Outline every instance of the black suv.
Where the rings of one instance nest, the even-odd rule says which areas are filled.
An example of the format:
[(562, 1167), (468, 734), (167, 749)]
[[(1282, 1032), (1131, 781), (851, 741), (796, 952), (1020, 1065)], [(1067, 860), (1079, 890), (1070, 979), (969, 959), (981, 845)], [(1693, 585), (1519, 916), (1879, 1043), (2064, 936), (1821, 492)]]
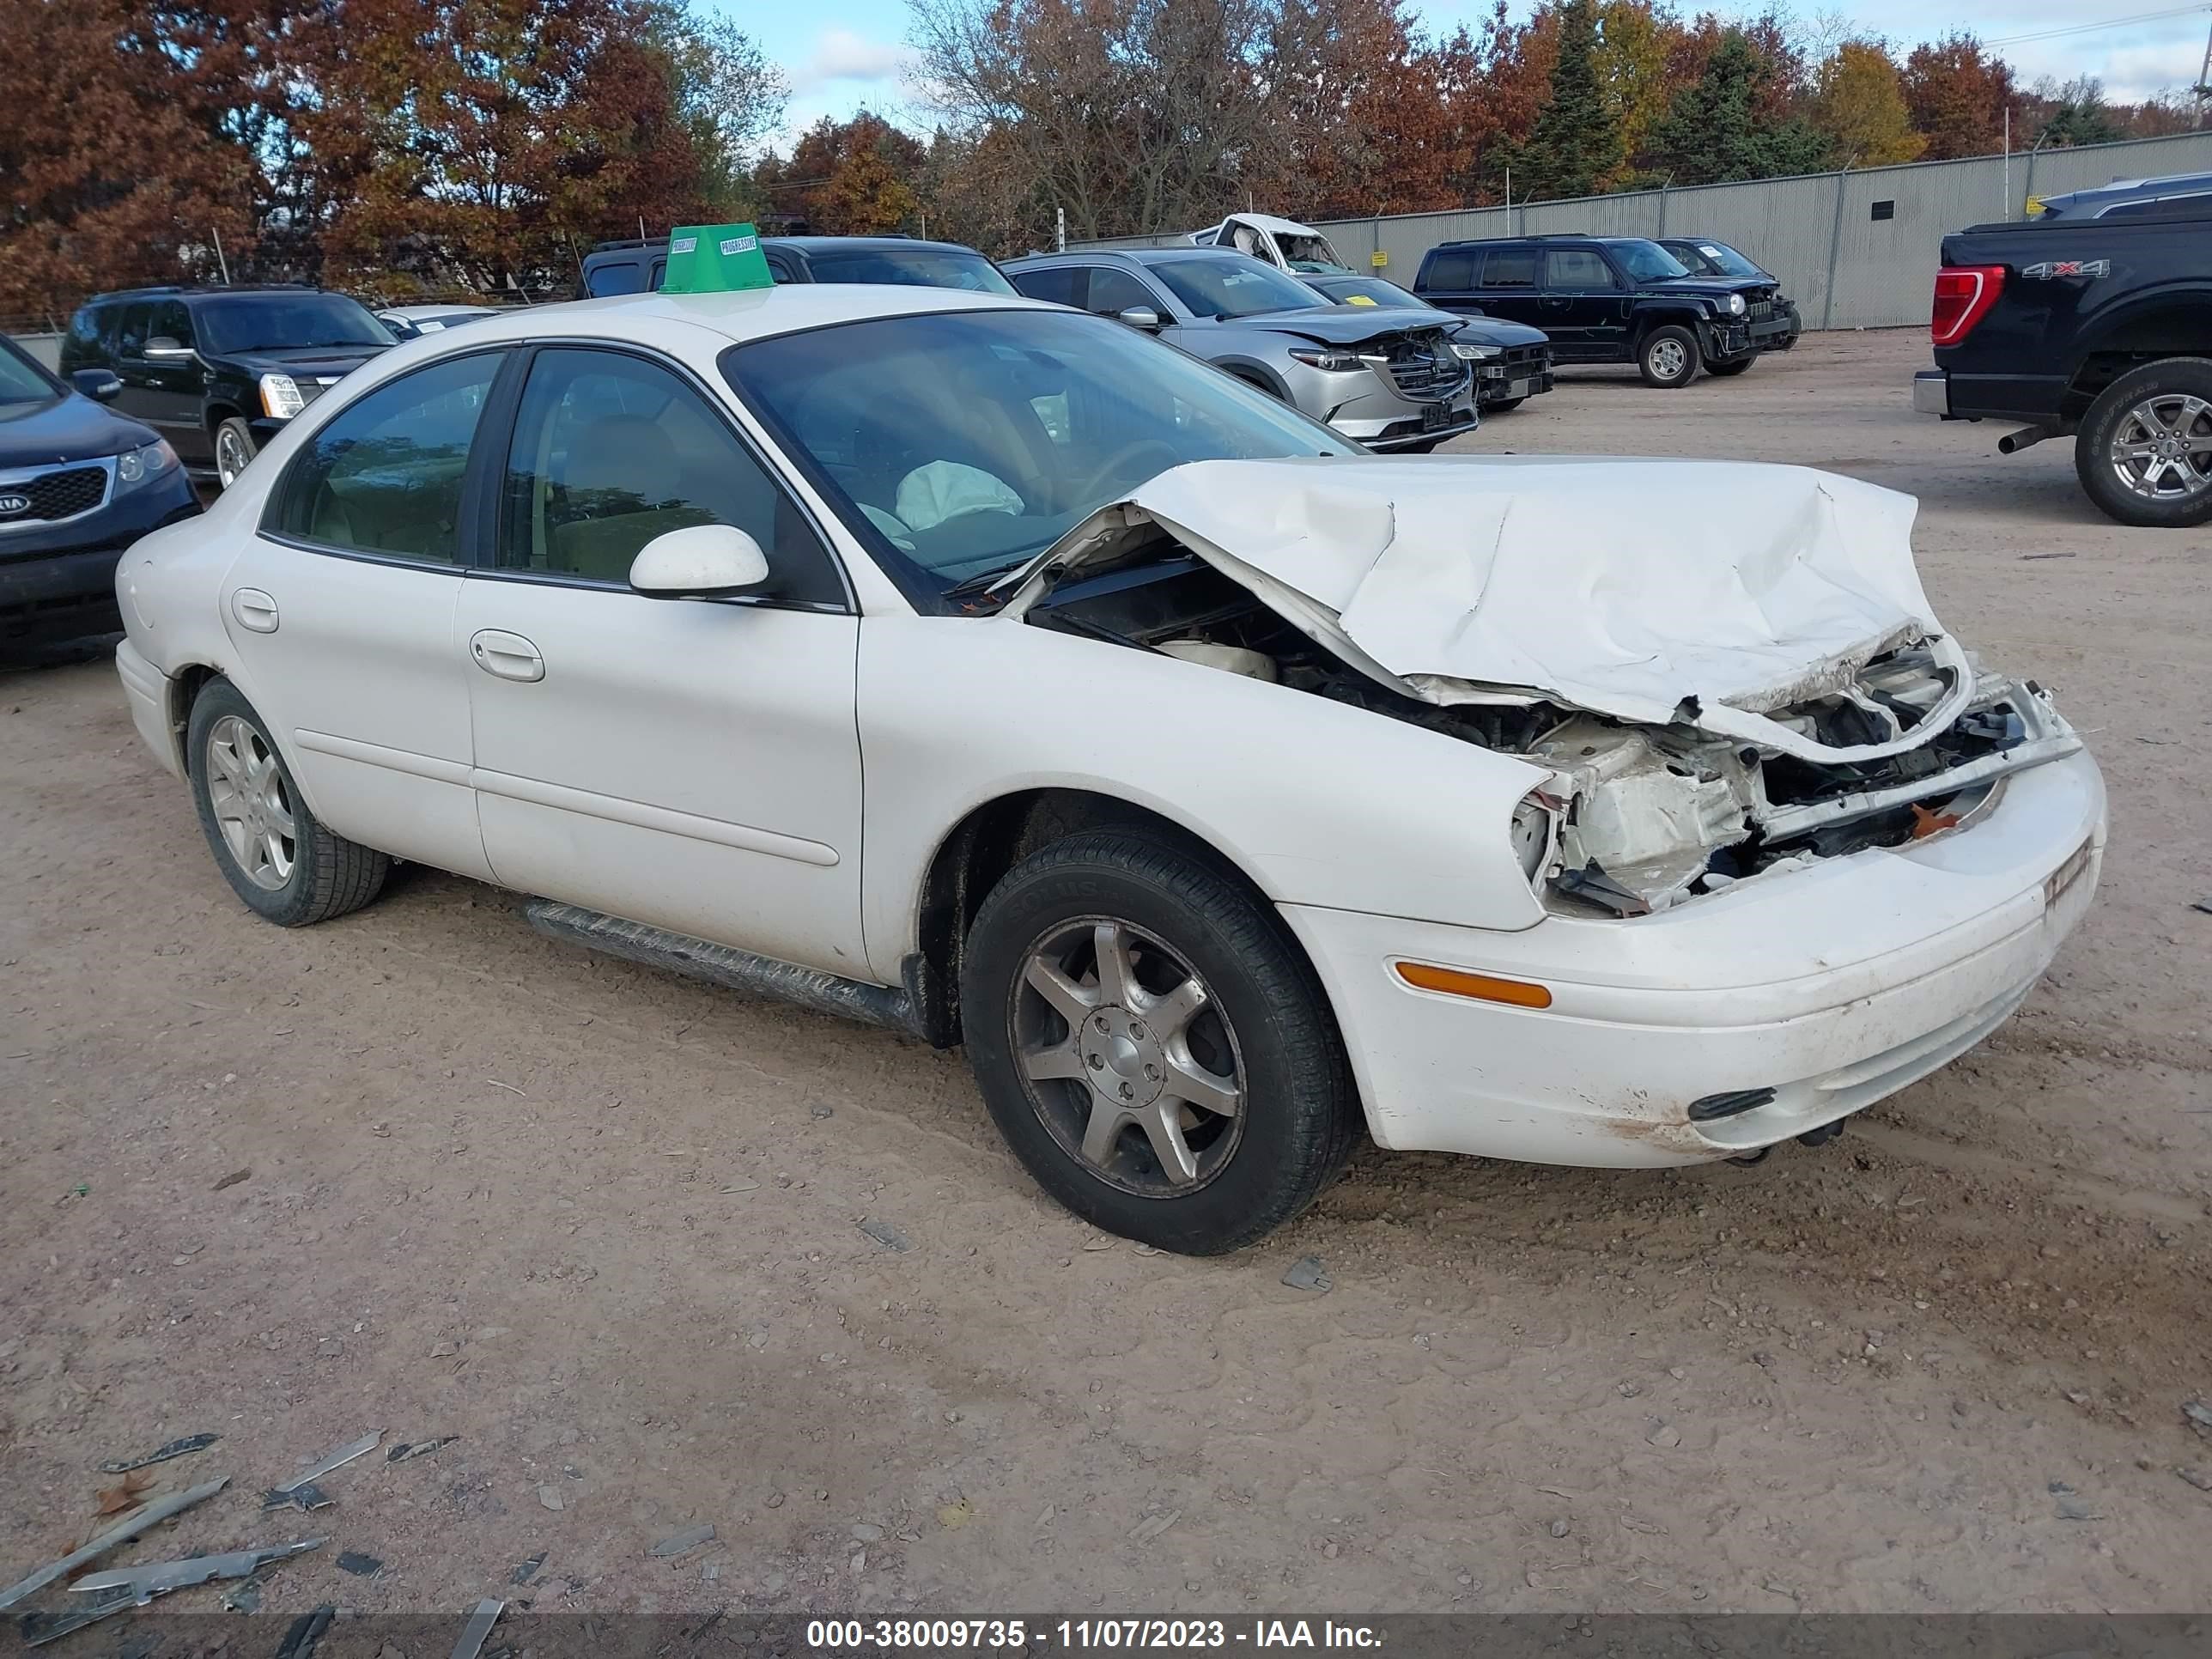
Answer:
[(115, 377), (100, 369), (81, 370), (64, 384), (5, 337), (0, 337), (0, 649), (15, 643), (111, 631), (121, 626), (116, 606), (115, 569), (121, 554), (137, 537), (200, 510), (172, 446), (149, 428), (100, 408), (120, 389)]
[(1771, 277), (1694, 276), (1658, 243), (1646, 239), (1552, 235), (1442, 244), (1425, 254), (1413, 290), (1430, 304), (1448, 310), (1482, 313), (1540, 328), (1549, 337), (1554, 362), (1564, 363), (1635, 363), (1648, 385), (1670, 388), (1689, 384), (1701, 367), (1719, 376), (1741, 374), (1765, 350), (1783, 345), (1792, 335), (1793, 319), (1778, 309), (1778, 292)]
[[(954, 288), (1012, 295), (1015, 290), (989, 258), (964, 245), (918, 240), (902, 237), (799, 236), (761, 239), (761, 247), (776, 283), (830, 283)], [(667, 238), (602, 241), (585, 259), (577, 298), (592, 298), (658, 290), (665, 275)]]
[(100, 369), (112, 373), (122, 383), (115, 407), (156, 428), (194, 472), (213, 472), (226, 487), (284, 423), (350, 370), (395, 344), (392, 333), (362, 305), (346, 295), (297, 286), (234, 288), (150, 288), (97, 295), (75, 313), (61, 348), (62, 370)]

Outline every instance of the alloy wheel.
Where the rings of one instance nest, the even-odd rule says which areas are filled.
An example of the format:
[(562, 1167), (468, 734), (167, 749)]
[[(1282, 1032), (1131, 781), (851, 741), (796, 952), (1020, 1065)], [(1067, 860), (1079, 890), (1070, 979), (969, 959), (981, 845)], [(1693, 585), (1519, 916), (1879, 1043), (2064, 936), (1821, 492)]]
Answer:
[(1686, 350), (1679, 340), (1666, 337), (1655, 343), (1650, 349), (1649, 359), (1652, 371), (1662, 379), (1672, 380), (1682, 374), (1686, 365)]
[(210, 728), (205, 755), (210, 801), (225, 846), (237, 866), (254, 885), (270, 892), (283, 890), (291, 878), (297, 858), (296, 825), (281, 767), (264, 736), (246, 720), (226, 714)]
[(234, 429), (227, 425), (218, 431), (216, 441), (216, 465), (220, 483), (227, 489), (233, 484), (251, 458), (246, 453), (244, 442)]
[(2108, 446), (2108, 460), (2123, 486), (2136, 495), (2161, 502), (2192, 498), (2212, 488), (2212, 401), (2185, 392), (2161, 392), (2142, 398), (2121, 416)]
[(1164, 942), (1116, 918), (1086, 917), (1058, 924), (1031, 944), (1012, 995), (1015, 1057), (1030, 1105), (1056, 1141), (1099, 1178), (1126, 1192), (1154, 1198), (1182, 1197), (1206, 1185), (1227, 1166), (1241, 1138), (1245, 1115), (1244, 1069), (1234, 1031), (1202, 975)]

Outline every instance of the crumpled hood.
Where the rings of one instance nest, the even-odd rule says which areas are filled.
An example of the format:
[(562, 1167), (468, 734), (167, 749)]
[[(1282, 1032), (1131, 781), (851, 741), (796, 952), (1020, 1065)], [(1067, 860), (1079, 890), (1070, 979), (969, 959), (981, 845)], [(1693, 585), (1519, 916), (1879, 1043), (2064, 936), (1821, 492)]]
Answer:
[(1300, 337), (1322, 344), (1354, 345), (1392, 332), (1449, 331), (1459, 319), (1424, 307), (1340, 307), (1323, 304), (1314, 308), (1263, 313), (1224, 320), (1220, 326), (1234, 328), (1255, 328)]
[[(1809, 468), (1753, 464), (1619, 459), (1452, 457), (1407, 460), (1332, 459), (1195, 462), (1165, 471), (1073, 531), (1031, 566), (1006, 607), (1018, 616), (1060, 568), (1111, 557), (1116, 538), (1104, 529), (1142, 514), (1356, 668), (1406, 694), (1438, 705), (1544, 698), (1644, 725), (1683, 723), (1825, 763), (1875, 759), (1919, 745), (1942, 730), (1971, 700), (1975, 677), (1963, 651), (1932, 615), (1908, 541), (1917, 504), (1909, 496)], [(1925, 638), (1954, 683), (1941, 703), (1897, 739), (1854, 746), (1826, 745), (1768, 715), (1844, 686), (1868, 660), (1904, 642)]]

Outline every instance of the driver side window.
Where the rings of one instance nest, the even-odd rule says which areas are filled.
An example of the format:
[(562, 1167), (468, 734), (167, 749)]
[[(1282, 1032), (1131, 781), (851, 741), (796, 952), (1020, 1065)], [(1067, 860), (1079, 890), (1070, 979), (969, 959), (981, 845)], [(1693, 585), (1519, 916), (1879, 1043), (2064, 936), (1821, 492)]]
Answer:
[(793, 603), (843, 606), (844, 593), (830, 555), (794, 501), (698, 392), (666, 368), (623, 353), (558, 347), (536, 354), (523, 392), (502, 480), (497, 568), (626, 587), (631, 564), (646, 543), (670, 531), (707, 524), (729, 525), (750, 534), (768, 559), (771, 574), (764, 596)]

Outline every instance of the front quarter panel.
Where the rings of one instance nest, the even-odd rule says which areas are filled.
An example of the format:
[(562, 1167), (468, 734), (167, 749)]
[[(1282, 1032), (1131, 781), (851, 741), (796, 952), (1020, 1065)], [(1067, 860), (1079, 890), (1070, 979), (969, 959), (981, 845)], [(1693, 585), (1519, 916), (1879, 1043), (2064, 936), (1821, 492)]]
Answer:
[(870, 966), (889, 983), (915, 945), (920, 895), (932, 860), (947, 836), (975, 807), (1026, 790), (1066, 787), (1114, 797), (1158, 812), (1210, 844), (1274, 902), (1442, 921), (1491, 930), (1531, 927), (1543, 915), (1510, 848), (1511, 810), (1547, 774), (1524, 763), (1421, 727), (1274, 684), (1007, 619), (870, 617), (860, 628), (859, 712), (866, 789), (863, 908)]

